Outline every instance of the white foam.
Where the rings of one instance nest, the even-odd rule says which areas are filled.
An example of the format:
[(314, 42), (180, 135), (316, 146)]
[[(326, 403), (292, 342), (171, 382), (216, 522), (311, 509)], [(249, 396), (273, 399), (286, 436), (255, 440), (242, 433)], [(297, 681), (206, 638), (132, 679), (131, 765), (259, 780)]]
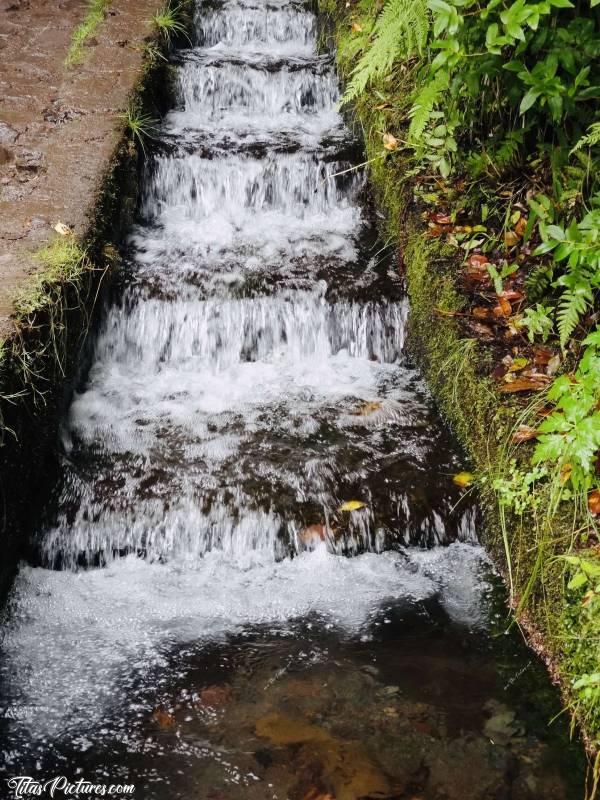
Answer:
[(15, 611), (3, 643), (2, 676), (10, 684), (15, 675), (19, 702), (43, 710), (20, 722), (34, 738), (55, 737), (72, 728), (79, 735), (91, 728), (107, 713), (132, 700), (130, 693), (135, 684), (154, 681), (153, 668), (166, 666), (165, 657), (180, 645), (207, 642), (254, 625), (284, 625), (315, 615), (350, 634), (368, 633), (382, 606), (402, 600), (412, 604), (437, 595), (451, 617), (464, 625), (481, 625), (486, 590), (486, 560), (480, 548), (456, 544), (444, 549), (425, 552), (366, 554), (350, 559), (329, 554), (324, 547), (278, 563), (262, 551), (249, 551), (235, 557), (223, 551), (210, 551), (195, 570), (174, 560), (168, 564), (152, 564), (132, 556), (114, 562), (104, 569), (73, 573), (22, 567), (15, 589), (13, 604)]

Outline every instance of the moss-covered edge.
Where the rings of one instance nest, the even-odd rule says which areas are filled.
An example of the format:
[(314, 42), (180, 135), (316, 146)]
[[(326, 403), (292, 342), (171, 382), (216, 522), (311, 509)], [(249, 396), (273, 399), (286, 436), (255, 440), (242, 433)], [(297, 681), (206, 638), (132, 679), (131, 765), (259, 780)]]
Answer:
[[(386, 241), (397, 248), (398, 265), (405, 277), (410, 304), (408, 348), (423, 373), (437, 405), (465, 450), (476, 473), (484, 478), (480, 499), (485, 518), (484, 543), (512, 591), (512, 610), (530, 645), (544, 660), (579, 728), (590, 759), (597, 759), (600, 728), (573, 697), (572, 684), (575, 675), (597, 671), (596, 654), (577, 643), (581, 634), (578, 609), (565, 603), (564, 568), (553, 559), (544, 542), (537, 542), (529, 518), (505, 516), (490, 485), (501, 470), (506, 459), (505, 444), (515, 424), (515, 416), (510, 404), (500, 400), (490, 377), (492, 355), (475, 339), (465, 339), (456, 320), (466, 302), (455, 283), (459, 268), (455, 252), (429, 236), (412, 197), (410, 184), (405, 177), (406, 166), (396, 153), (393, 158), (382, 158), (382, 137), (377, 128), (377, 97), (359, 99), (349, 113), (349, 122), (362, 132), (370, 181), (378, 208), (384, 213), (380, 232)], [(336, 0), (317, 0), (317, 10), (321, 15), (324, 46), (334, 51), (341, 80), (346, 78), (353, 65), (340, 57), (341, 45), (349, 33), (348, 7)], [(544, 570), (543, 593), (533, 593), (522, 608), (519, 602), (532, 574), (538, 567)], [(564, 535), (570, 537), (570, 526), (566, 520)], [(554, 519), (553, 524), (560, 529), (562, 523)], [(569, 637), (572, 644), (564, 646)]]
[[(85, 235), (67, 245), (58, 233), (32, 257), (39, 265), (16, 295), (12, 333), (0, 343), (0, 553), (0, 603), (9, 591), (19, 558), (26, 553), (42, 507), (55, 483), (59, 468), (57, 442), (61, 415), (69, 401), (78, 376), (88, 366), (88, 332), (92, 327), (119, 262), (118, 248), (131, 224), (137, 203), (140, 163), (147, 154), (129, 133), (124, 119), (121, 135), (92, 203), (94, 209)], [(164, 57), (170, 43), (155, 29), (130, 97), (130, 106), (154, 117), (163, 114), (169, 106), (172, 95), (172, 67)], [(193, 1), (186, 0), (178, 6), (185, 20), (191, 24)], [(66, 259), (59, 263), (63, 251)]]

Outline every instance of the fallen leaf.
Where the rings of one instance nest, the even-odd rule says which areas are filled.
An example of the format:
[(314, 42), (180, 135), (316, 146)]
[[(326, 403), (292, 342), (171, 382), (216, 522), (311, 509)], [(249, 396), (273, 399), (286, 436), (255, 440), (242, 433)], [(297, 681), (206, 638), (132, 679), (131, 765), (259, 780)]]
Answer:
[(432, 221), (439, 225), (449, 225), (453, 223), (450, 216), (446, 214), (442, 213), (434, 213), (432, 216)]
[(364, 508), (367, 505), (363, 502), (358, 500), (350, 500), (345, 502), (340, 506), (338, 510), (342, 512), (346, 512), (346, 511), (350, 512)]
[(472, 333), (485, 340), (494, 340), (494, 335), (492, 329), (488, 326), (482, 323), (475, 321), (468, 321), (467, 326)]
[(172, 728), (174, 726), (175, 722), (173, 715), (166, 710), (162, 708), (158, 708), (153, 711), (152, 715), (152, 719), (160, 728), (164, 730)]
[(461, 471), (453, 476), (452, 480), (455, 484), (461, 488), (466, 488), (472, 483), (474, 479), (474, 475), (467, 471)]
[(527, 225), (528, 220), (524, 217), (520, 217), (515, 226), (515, 232), (519, 238), (522, 238), (525, 232)]
[(527, 367), (529, 363), (528, 359), (521, 357), (517, 357), (511, 360), (513, 361), (509, 364), (508, 368), (510, 372), (517, 372), (522, 370)]
[(306, 526), (298, 535), (299, 539), (302, 544), (307, 547), (313, 547), (322, 541), (326, 541), (327, 537), (327, 530), (325, 525), (321, 523)]
[(500, 295), (497, 296), (498, 301), (497, 305), (492, 309), (494, 315), (498, 317), (503, 317), (507, 318), (511, 315), (512, 309), (510, 302)]
[(515, 290), (505, 290), (499, 295), (503, 298), (511, 302), (517, 302), (523, 300), (524, 296), (522, 292)]
[(570, 479), (573, 469), (572, 464), (567, 462), (562, 467), (560, 471), (560, 477), (562, 482), (565, 483)]
[(357, 22), (353, 22), (351, 26), (352, 30), (355, 32), (362, 32), (363, 30), (362, 26), (358, 23)]
[(519, 237), (514, 231), (510, 230), (505, 232), (504, 237), (504, 245), (508, 248), (515, 246), (519, 241)]
[(385, 149), (389, 151), (393, 151), (397, 149), (399, 143), (397, 139), (392, 134), (388, 133), (383, 133), (383, 145)]
[(505, 384), (499, 387), (499, 391), (503, 393), (512, 393), (533, 391), (541, 389), (545, 384), (537, 380), (522, 377)]
[(519, 444), (537, 438), (538, 432), (535, 428), (525, 425), (520, 425), (517, 430), (512, 437), (512, 442), (515, 444)]
[(552, 376), (557, 372), (560, 366), (561, 360), (559, 355), (555, 354), (552, 358), (549, 359), (546, 370), (547, 375)]
[(472, 315), (477, 319), (489, 319), (491, 313), (489, 308), (481, 306), (475, 306), (472, 310)]
[(490, 263), (488, 258), (485, 254), (474, 253), (469, 257), (468, 262), (469, 266), (476, 267), (482, 267), (487, 264)]
[(58, 233), (63, 236), (69, 236), (73, 235), (73, 231), (65, 224), (61, 222), (57, 222), (54, 226), (54, 230)]
[(594, 489), (588, 496), (588, 508), (590, 512), (594, 517), (600, 515), (600, 489)]
[(367, 416), (381, 409), (382, 405), (381, 401), (370, 401), (363, 404), (358, 410), (352, 413), (358, 416)]
[(539, 365), (547, 365), (552, 357), (554, 356), (554, 351), (551, 349), (540, 345), (536, 345), (533, 350), (534, 354), (534, 364)]

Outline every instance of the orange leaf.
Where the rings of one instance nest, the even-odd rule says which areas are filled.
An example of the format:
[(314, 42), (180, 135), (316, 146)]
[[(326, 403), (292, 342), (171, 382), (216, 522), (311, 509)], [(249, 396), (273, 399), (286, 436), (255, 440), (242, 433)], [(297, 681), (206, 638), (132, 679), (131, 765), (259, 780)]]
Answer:
[(523, 237), (525, 230), (527, 226), (527, 218), (521, 217), (517, 222), (515, 226), (515, 232), (519, 238)]
[(510, 302), (503, 297), (498, 294), (498, 304), (493, 308), (493, 312), (495, 316), (509, 317), (511, 315), (512, 309)]
[(588, 508), (590, 512), (594, 517), (600, 515), (600, 490), (595, 488), (588, 496)]
[(545, 385), (538, 380), (534, 380), (527, 378), (519, 378), (509, 383), (506, 383), (499, 387), (499, 391), (503, 393), (512, 393), (533, 391), (541, 389)]
[(537, 430), (529, 426), (525, 425), (520, 425), (516, 432), (512, 435), (512, 443), (518, 444), (535, 439), (539, 435)]

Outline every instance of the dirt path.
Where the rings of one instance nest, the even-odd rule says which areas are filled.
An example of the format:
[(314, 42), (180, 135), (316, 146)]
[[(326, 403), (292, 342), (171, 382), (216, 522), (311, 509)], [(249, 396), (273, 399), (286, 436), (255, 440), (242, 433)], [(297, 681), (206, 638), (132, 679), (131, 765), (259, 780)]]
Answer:
[(88, 42), (82, 63), (69, 69), (64, 63), (74, 29), (84, 17), (88, 4), (81, 0), (0, 0), (0, 336), (11, 331), (12, 296), (36, 265), (30, 254), (48, 240), (57, 220), (70, 225), (78, 235), (85, 234), (105, 172), (119, 139), (120, 122), (116, 115), (126, 106), (128, 96), (141, 73), (143, 40), (151, 33), (150, 19), (160, 5), (160, 0), (113, 0), (106, 18)]

